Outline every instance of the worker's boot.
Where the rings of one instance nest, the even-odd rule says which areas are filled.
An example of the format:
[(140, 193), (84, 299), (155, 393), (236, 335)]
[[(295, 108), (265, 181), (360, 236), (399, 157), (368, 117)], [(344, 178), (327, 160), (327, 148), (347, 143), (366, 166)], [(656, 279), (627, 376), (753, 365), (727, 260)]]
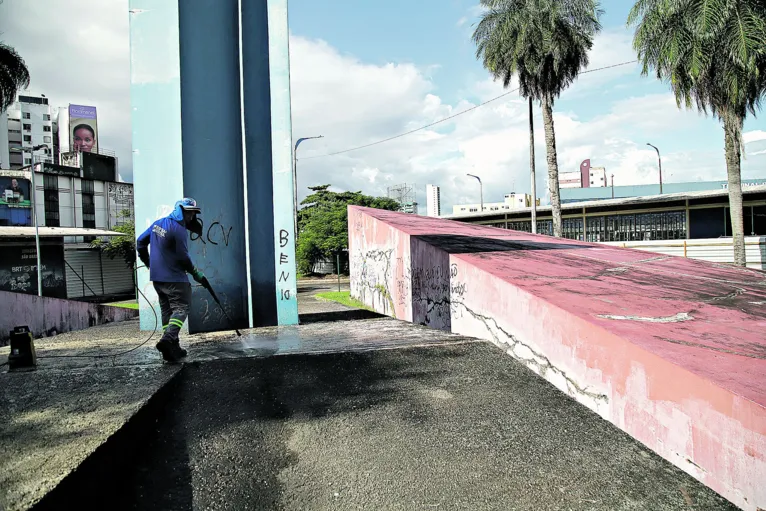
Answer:
[(164, 337), (156, 344), (156, 347), (162, 354), (165, 361), (172, 363), (178, 362), (186, 356), (186, 351), (180, 348), (177, 340), (174, 340)]
[(187, 356), (187, 350), (183, 349), (180, 345), (179, 339), (175, 339), (173, 342), (176, 348), (176, 351), (179, 355), (182, 358)]

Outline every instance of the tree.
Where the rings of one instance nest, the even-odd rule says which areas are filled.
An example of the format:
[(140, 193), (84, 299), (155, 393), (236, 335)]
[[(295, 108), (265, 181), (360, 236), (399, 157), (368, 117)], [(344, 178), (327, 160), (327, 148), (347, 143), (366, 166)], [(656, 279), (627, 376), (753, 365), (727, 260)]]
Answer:
[(100, 249), (104, 255), (112, 259), (119, 257), (123, 258), (127, 267), (133, 268), (137, 260), (135, 242), (136, 242), (135, 229), (131, 211), (127, 210), (123, 210), (119, 212), (118, 217), (127, 220), (124, 224), (115, 227), (111, 230), (125, 234), (120, 236), (105, 238), (98, 238), (91, 242), (91, 246)]
[(338, 193), (327, 190), (331, 185), (323, 185), (308, 188), (313, 192), (300, 203), (304, 206), (298, 213), (298, 223), (299, 233), (297, 241), (296, 256), (299, 271), (304, 274), (310, 273), (318, 261), (327, 258), (333, 258), (348, 248), (348, 228), (347, 205), (355, 205), (394, 211), (400, 208), (399, 202), (383, 197), (374, 197), (365, 195), (360, 192), (344, 192)]
[(555, 134), (552, 109), (554, 102), (588, 64), (588, 53), (592, 46), (594, 37), (601, 29), (599, 18), (601, 11), (597, 0), (480, 0), (485, 10), (472, 36), (477, 48), (476, 57), (481, 59), (485, 68), (496, 78), (502, 78), (504, 87), (508, 87), (514, 75), (518, 77), (521, 96), (539, 101), (542, 108), (547, 153), (548, 179), (552, 206), (554, 235), (560, 237), (562, 233), (562, 224)]
[(740, 165), (743, 123), (748, 113), (755, 115), (766, 90), (766, 3), (762, 0), (638, 0), (629, 14), (628, 25), (636, 26), (633, 45), (643, 66), (642, 74), (647, 75), (652, 68), (658, 79), (669, 82), (679, 107), (696, 108), (705, 114), (710, 113), (721, 121), (723, 125), (735, 264), (746, 265), (743, 221)]
[(13, 48), (4, 44), (0, 43), (0, 113), (5, 112), (15, 100), (18, 91), (27, 87), (30, 82), (30, 78), (29, 73), (24, 61)]

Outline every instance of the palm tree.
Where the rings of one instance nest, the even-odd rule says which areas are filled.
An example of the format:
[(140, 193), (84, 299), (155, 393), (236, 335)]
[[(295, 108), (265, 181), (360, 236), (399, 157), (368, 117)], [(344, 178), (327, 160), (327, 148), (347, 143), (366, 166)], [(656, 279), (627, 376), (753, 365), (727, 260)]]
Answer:
[(555, 236), (562, 236), (562, 224), (555, 134), (552, 109), (554, 102), (588, 64), (588, 53), (592, 46), (594, 37), (601, 29), (599, 18), (601, 12), (598, 0), (480, 0), (485, 9), (472, 37), (477, 47), (477, 58), (481, 59), (485, 68), (496, 78), (502, 78), (504, 87), (508, 87), (514, 74), (518, 77), (521, 96), (541, 102), (547, 151), (548, 177), (553, 214), (553, 228)]
[(628, 25), (636, 26), (633, 45), (643, 66), (644, 76), (653, 68), (658, 79), (669, 82), (679, 107), (683, 103), (687, 109), (695, 106), (704, 113), (710, 113), (721, 121), (723, 125), (735, 264), (746, 265), (743, 222), (740, 165), (743, 123), (748, 113), (755, 115), (766, 90), (766, 3), (762, 0), (638, 0), (629, 14)]
[(29, 73), (24, 61), (13, 48), (4, 44), (0, 43), (0, 113), (4, 112), (14, 102), (18, 90), (26, 88), (29, 85), (30, 79)]

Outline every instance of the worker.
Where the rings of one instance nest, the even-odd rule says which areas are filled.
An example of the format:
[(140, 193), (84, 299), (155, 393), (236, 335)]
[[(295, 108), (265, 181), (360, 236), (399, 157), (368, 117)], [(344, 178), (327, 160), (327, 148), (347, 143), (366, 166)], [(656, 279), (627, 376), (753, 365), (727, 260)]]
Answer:
[(188, 239), (187, 230), (197, 231), (200, 223), (197, 217), (202, 212), (193, 198), (186, 198), (176, 203), (173, 213), (157, 220), (137, 238), (136, 248), (140, 259), (150, 271), (150, 278), (157, 293), (161, 310), (163, 334), (156, 347), (161, 353), (165, 361), (173, 363), (178, 362), (187, 355), (187, 351), (180, 347), (179, 332), (187, 318), (191, 299), (191, 286), (187, 274), (191, 274), (195, 281), (206, 287), (210, 286), (205, 276), (193, 263), (188, 252)]

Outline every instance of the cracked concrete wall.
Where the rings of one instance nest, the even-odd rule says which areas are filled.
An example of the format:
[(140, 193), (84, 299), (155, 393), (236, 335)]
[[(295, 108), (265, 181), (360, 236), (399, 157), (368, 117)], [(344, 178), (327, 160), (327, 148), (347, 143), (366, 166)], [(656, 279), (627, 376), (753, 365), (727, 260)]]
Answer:
[(410, 247), (410, 266), (404, 270), (404, 277), (396, 283), (405, 289), (409, 288), (412, 301), (413, 317), (412, 322), (446, 331), (451, 331), (450, 294), (450, 273), (449, 254), (445, 251), (419, 239), (415, 236), (411, 236)]
[(354, 207), (349, 207), (348, 213), (349, 231), (349, 255), (351, 296), (379, 313), (403, 320), (412, 321), (412, 303), (410, 287), (402, 283), (410, 264), (410, 240), (408, 235), (370, 217)]
[(400, 319), (450, 332), (450, 277), (449, 254), (444, 250), (376, 220), (354, 208), (349, 208), (349, 250), (351, 295), (377, 312)]

